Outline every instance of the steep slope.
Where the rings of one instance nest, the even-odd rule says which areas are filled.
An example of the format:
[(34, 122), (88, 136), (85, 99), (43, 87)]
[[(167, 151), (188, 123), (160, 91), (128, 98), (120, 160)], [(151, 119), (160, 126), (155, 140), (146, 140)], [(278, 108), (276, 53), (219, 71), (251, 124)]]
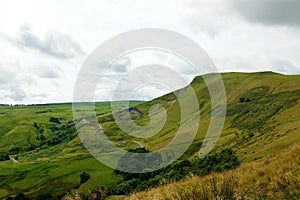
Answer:
[[(299, 113), (300, 103), (300, 76), (288, 76), (270, 72), (261, 72), (257, 73), (228, 73), (222, 74), (227, 96), (227, 109), (226, 120), (224, 128), (220, 138), (215, 146), (214, 151), (220, 151), (226, 148), (230, 148), (235, 151), (240, 159), (250, 161), (278, 151), (287, 147), (295, 142), (300, 140), (300, 117)], [(174, 94), (170, 93), (152, 101), (136, 106), (135, 109), (141, 111), (141, 115), (132, 114), (132, 117), (138, 125), (147, 125), (150, 121), (148, 110), (152, 105), (157, 104), (164, 106), (167, 111), (168, 116), (165, 124), (162, 130), (156, 135), (146, 139), (132, 137), (120, 130), (113, 120), (111, 114), (104, 117), (99, 116), (99, 121), (104, 128), (106, 135), (120, 147), (127, 148), (126, 144), (133, 140), (138, 141), (151, 150), (159, 149), (167, 144), (176, 134), (179, 126), (180, 118), (180, 106)], [(205, 83), (202, 77), (196, 77), (191, 84), (195, 91), (198, 97), (200, 108), (201, 118), (198, 133), (191, 147), (184, 156), (186, 157), (193, 157), (198, 155), (198, 151), (205, 135), (210, 121), (210, 96)], [(116, 141), (122, 138), (123, 143), (121, 144)], [(212, 75), (205, 75), (208, 77)]]
[(199, 177), (195, 176), (189, 177), (184, 180), (153, 188), (147, 191), (134, 194), (124, 198), (126, 200), (139, 200), (143, 199), (148, 200), (154, 200), (167, 199), (171, 200), (180, 199), (198, 200), (205, 199), (300, 199), (300, 156), (299, 152), (300, 148), (300, 142), (291, 146), (279, 153), (271, 157), (267, 157), (260, 160), (245, 164), (235, 169), (220, 173), (216, 173), (203, 177)]

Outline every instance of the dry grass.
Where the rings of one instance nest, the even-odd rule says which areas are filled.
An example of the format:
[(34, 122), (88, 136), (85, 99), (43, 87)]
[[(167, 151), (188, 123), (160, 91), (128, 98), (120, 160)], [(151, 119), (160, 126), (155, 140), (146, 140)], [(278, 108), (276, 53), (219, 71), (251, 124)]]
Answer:
[(137, 193), (124, 198), (127, 199), (171, 199), (188, 200), (197, 199), (300, 199), (300, 144), (296, 144), (289, 148), (287, 150), (272, 157), (262, 159), (255, 162), (245, 164), (238, 168), (221, 173), (217, 173), (203, 177), (191, 177), (185, 180), (177, 182), (151, 189), (148, 191)]

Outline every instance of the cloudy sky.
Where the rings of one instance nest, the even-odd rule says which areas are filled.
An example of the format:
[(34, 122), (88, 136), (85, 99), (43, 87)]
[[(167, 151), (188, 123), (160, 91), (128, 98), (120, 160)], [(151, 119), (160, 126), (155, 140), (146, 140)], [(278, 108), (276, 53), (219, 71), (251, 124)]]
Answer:
[[(65, 1), (61, 0), (53, 1), (26, 1), (0, 0), (0, 103), (26, 103), (71, 102), (76, 78), (80, 68), (88, 56), (98, 45), (114, 36), (123, 32), (141, 28), (160, 28), (172, 30), (185, 35), (197, 42), (207, 53), (213, 61), (220, 72), (237, 71), (263, 71), (270, 70), (286, 74), (300, 74), (300, 0), (204, 0), (152, 1), (135, 0)], [(110, 100), (110, 87), (119, 75), (129, 70), (129, 66), (150, 62), (158, 62), (162, 55), (156, 55), (145, 51), (144, 54), (137, 57), (121, 58), (112, 68), (114, 76), (106, 76), (102, 84), (102, 88), (97, 94), (97, 100)], [(134, 98), (147, 99), (163, 94), (165, 90), (158, 86), (147, 88), (134, 95)], [(191, 80), (195, 74), (177, 62), (181, 73)]]

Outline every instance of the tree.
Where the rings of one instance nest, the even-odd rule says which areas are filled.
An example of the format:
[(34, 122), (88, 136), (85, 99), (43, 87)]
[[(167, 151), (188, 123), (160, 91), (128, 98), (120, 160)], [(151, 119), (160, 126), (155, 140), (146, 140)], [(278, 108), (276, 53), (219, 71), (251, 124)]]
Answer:
[(80, 180), (81, 178), (80, 183), (82, 184), (86, 182), (90, 179), (90, 175), (86, 172), (84, 172), (80, 174)]
[(28, 200), (30, 199), (26, 197), (23, 193), (21, 193), (17, 194), (14, 198), (14, 200)]
[(0, 161), (10, 160), (9, 159), (9, 158), (8, 154), (4, 153), (1, 153), (0, 151)]
[(36, 200), (52, 200), (53, 198), (51, 194), (47, 193), (45, 194), (41, 194), (37, 195)]

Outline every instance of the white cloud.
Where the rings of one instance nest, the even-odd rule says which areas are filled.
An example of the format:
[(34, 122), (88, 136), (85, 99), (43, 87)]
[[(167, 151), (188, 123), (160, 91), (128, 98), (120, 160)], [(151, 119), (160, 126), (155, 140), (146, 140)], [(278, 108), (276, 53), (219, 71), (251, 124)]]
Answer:
[(291, 73), (296, 74), (300, 74), (300, 67), (295, 65), (296, 64), (292, 63), (294, 62), (287, 59), (277, 59), (279, 60), (275, 60), (273, 65), (275, 70), (281, 73), (285, 74), (289, 74)]
[[(205, 49), (220, 71), (252, 71), (271, 70), (288, 74), (299, 73), (300, 59), (299, 55), (300, 50), (299, 23), (298, 1), (291, 0), (283, 1), (275, 0), (270, 4), (271, 0), (255, 1), (215, 0), (190, 0), (186, 1), (176, 0), (150, 1), (136, 0), (71, 1), (51, 1), (46, 3), (32, 0), (27, 1), (5, 0), (0, 3), (0, 90), (1, 96), (0, 103), (38, 103), (72, 101), (73, 89), (78, 71), (86, 58), (98, 45), (117, 34), (139, 28), (163, 28), (173, 30), (188, 36)], [(112, 66), (104, 78), (103, 87), (98, 93), (101, 100), (109, 100), (112, 88), (120, 78), (120, 74), (124, 73), (141, 64), (162, 63), (172, 66), (188, 80), (191, 80), (196, 73), (188, 66), (174, 58), (162, 55), (150, 54), (122, 60)], [(147, 88), (149, 94), (137, 93), (142, 98), (149, 98), (162, 93), (158, 87)]]

